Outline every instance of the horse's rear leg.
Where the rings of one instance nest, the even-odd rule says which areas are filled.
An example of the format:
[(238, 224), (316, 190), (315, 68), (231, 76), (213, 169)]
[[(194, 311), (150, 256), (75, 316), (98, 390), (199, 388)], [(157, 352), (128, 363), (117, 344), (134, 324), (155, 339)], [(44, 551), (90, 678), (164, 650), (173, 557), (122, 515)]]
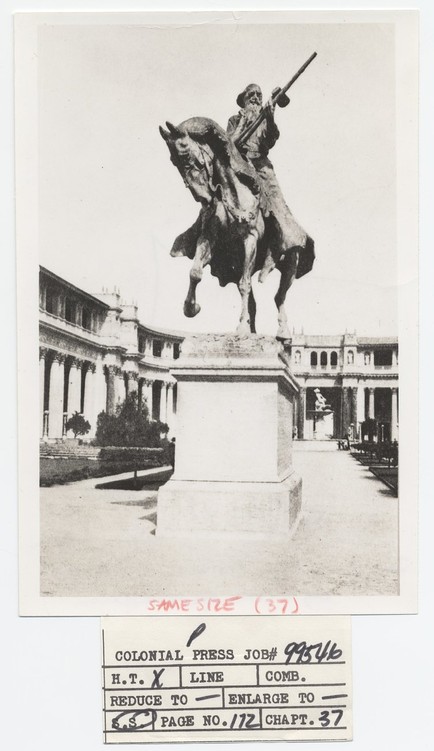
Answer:
[[(241, 278), (238, 283), (238, 287), (241, 297), (242, 306), (241, 311), (240, 321), (237, 329), (237, 333), (242, 335), (251, 333), (251, 314), (256, 312), (256, 306), (253, 297), (251, 279), (253, 272), (256, 258), (257, 240), (257, 234), (252, 232), (244, 239), (244, 266)], [(254, 325), (254, 317), (253, 319), (253, 327)]]
[(277, 338), (284, 340), (291, 338), (287, 320), (286, 312), (284, 306), (287, 293), (295, 278), (298, 264), (299, 255), (299, 251), (293, 251), (286, 254), (283, 260), (279, 265), (281, 276), (279, 287), (274, 299), (278, 310), (278, 327)]
[(196, 301), (196, 289), (197, 285), (202, 279), (204, 267), (208, 264), (211, 258), (211, 248), (208, 239), (201, 237), (198, 241), (195, 255), (192, 267), (190, 271), (190, 282), (188, 292), (184, 304), (184, 313), (186, 317), (193, 317), (197, 315), (201, 309), (200, 305)]
[(256, 303), (252, 289), (249, 294), (248, 303), (248, 310), (250, 322), (250, 329), (251, 333), (256, 333), (256, 328), (255, 324), (256, 316)]

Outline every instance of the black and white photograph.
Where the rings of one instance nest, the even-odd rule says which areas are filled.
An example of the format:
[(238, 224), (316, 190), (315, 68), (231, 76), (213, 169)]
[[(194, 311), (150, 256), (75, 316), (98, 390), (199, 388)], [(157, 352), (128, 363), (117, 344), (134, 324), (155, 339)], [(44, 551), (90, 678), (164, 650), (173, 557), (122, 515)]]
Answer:
[(416, 611), (416, 482), (417, 263), (417, 15), (411, 12), (344, 13), (130, 14), (18, 14), (16, 18), (18, 329), (20, 416), (21, 609), (23, 614), (141, 614), (144, 598), (231, 596), (262, 598), (271, 615), (275, 596), (294, 598), (304, 613), (390, 613)]

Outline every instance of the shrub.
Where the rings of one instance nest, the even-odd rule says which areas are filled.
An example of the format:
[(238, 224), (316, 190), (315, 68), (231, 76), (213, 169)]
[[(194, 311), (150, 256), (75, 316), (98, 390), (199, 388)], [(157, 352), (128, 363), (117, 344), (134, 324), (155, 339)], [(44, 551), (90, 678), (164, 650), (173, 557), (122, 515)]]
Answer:
[(161, 434), (167, 434), (169, 428), (166, 424), (159, 421), (150, 421), (147, 405), (138, 403), (137, 394), (133, 391), (122, 404), (118, 406), (114, 415), (110, 415), (105, 412), (100, 413), (97, 420), (97, 427), (95, 439), (95, 444), (100, 446), (155, 447), (161, 446)]
[(79, 435), (85, 435), (90, 431), (91, 427), (90, 423), (85, 419), (83, 415), (76, 411), (67, 421), (65, 425), (65, 430), (74, 432), (74, 439)]

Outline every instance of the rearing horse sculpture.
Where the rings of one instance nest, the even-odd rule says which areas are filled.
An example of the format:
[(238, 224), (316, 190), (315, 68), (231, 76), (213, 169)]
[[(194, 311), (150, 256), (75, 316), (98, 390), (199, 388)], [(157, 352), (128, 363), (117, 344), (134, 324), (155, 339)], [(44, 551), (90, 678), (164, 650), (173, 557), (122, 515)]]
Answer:
[(202, 277), (204, 267), (209, 264), (212, 274), (217, 277), (222, 287), (231, 282), (237, 284), (241, 297), (241, 312), (237, 333), (244, 335), (255, 331), (256, 302), (253, 295), (251, 279), (255, 272), (260, 271), (259, 282), (275, 267), (282, 273), (275, 300), (278, 311), (278, 338), (284, 340), (290, 337), (284, 304), (287, 292), (293, 281), (311, 269), (314, 256), (312, 239), (307, 236), (304, 244), (283, 248), (281, 233), (272, 213), (263, 211), (261, 196), (261, 182), (253, 166), (239, 152), (223, 129), (209, 118), (193, 117), (175, 127), (167, 121), (167, 131), (160, 127), (160, 132), (168, 146), (172, 160), (195, 199), (202, 204), (198, 218), (188, 230), (177, 237), (171, 250), (171, 256), (186, 256), (194, 260), (190, 273), (190, 283), (184, 306), (185, 316), (192, 317), (199, 313), (200, 307), (196, 300), (196, 287)]

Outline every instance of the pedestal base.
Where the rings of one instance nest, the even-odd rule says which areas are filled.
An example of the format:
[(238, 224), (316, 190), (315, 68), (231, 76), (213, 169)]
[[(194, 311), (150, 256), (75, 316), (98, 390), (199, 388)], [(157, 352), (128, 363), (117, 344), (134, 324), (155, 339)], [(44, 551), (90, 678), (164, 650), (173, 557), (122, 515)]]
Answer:
[(288, 537), (295, 532), (300, 519), (302, 488), (302, 479), (294, 472), (281, 482), (226, 482), (188, 481), (172, 480), (160, 489), (158, 497), (157, 536), (205, 536), (211, 538), (246, 537), (259, 539), (280, 536)]
[(195, 335), (183, 341), (181, 357), (171, 372), (178, 382), (178, 404), (175, 467), (173, 478), (159, 490), (158, 505), (157, 536), (257, 537), (290, 535), (297, 525), (301, 504), (301, 480), (293, 471), (292, 454), (293, 405), (298, 386), (284, 359), (281, 344), (272, 338), (252, 334), (248, 336), (226, 335)]

